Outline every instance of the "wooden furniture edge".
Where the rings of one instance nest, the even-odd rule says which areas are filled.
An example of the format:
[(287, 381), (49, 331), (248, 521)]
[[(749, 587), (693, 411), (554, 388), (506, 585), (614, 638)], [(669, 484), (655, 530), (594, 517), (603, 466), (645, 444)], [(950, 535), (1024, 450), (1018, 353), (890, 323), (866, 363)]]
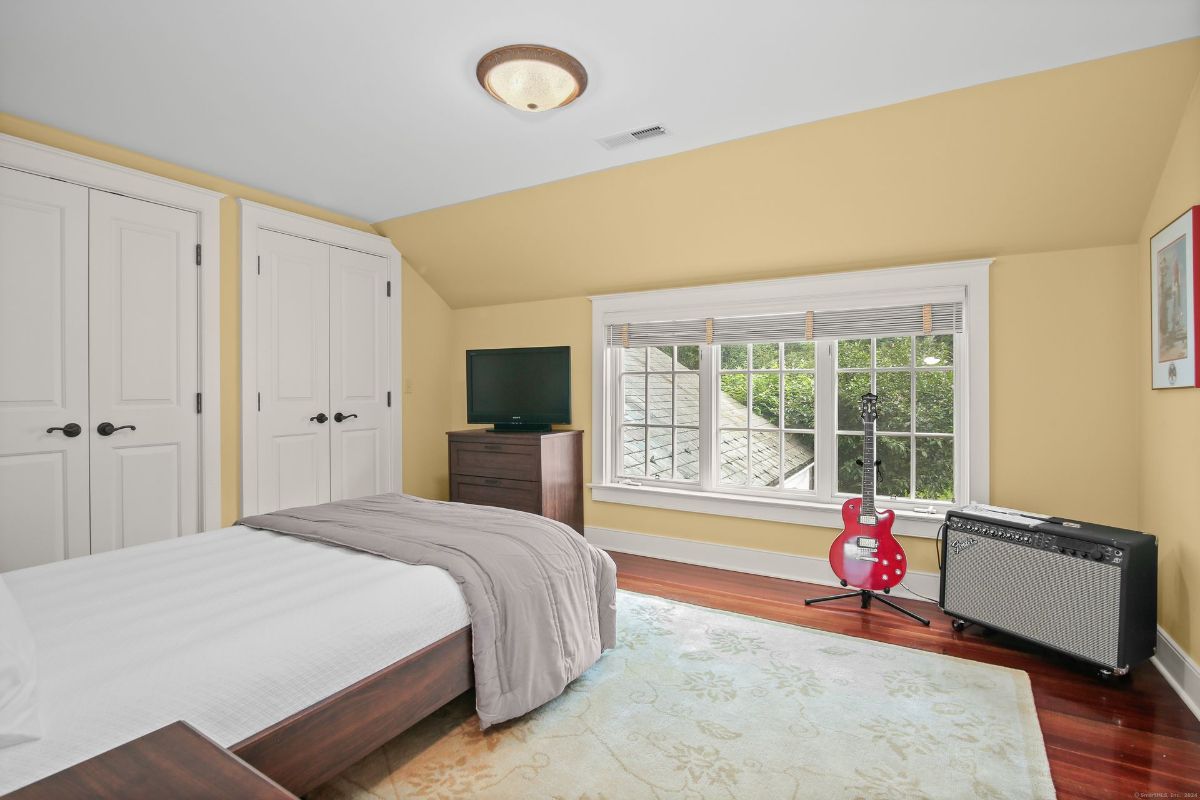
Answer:
[(303, 795), (321, 785), (473, 686), (473, 663), (469, 625), (445, 637), (228, 748), (232, 753), (297, 795)]

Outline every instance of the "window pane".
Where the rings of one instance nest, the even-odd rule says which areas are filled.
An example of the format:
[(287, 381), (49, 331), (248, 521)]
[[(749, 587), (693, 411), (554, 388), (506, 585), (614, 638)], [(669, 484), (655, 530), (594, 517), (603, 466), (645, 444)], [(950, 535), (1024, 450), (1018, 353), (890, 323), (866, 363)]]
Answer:
[(863, 426), (859, 409), (861, 396), (870, 392), (871, 384), (869, 373), (839, 373), (838, 378), (838, 417), (837, 424), (839, 430), (859, 430)]
[(911, 443), (908, 437), (879, 436), (877, 440), (877, 458), (882, 462), (878, 476), (877, 494), (882, 496), (899, 497), (908, 497), (910, 493)]
[(876, 428), (880, 431), (909, 431), (911, 424), (911, 371), (903, 372), (881, 372), (876, 375), (877, 394), (879, 398), (878, 407), (878, 418)]
[(641, 427), (624, 427), (622, 434), (623, 466), (623, 474), (633, 476), (645, 475), (645, 429)]
[(645, 370), (646, 358), (646, 348), (626, 348), (622, 350), (622, 367), (624, 371), (632, 372)]
[(779, 345), (775, 343), (752, 344), (753, 369), (778, 369), (779, 365)]
[(747, 404), (748, 396), (747, 375), (743, 373), (721, 374), (720, 383), (720, 396), (718, 400), (720, 407), (720, 425), (730, 427), (747, 427)]
[(700, 439), (698, 429), (676, 429), (676, 434), (674, 474), (675, 479), (684, 481), (695, 482), (699, 479)]
[(953, 433), (954, 399), (953, 373), (948, 371), (919, 371), (916, 377), (917, 389), (917, 400), (916, 414), (917, 430), (921, 432), (944, 433)]
[(672, 416), (672, 405), (673, 377), (669, 374), (651, 374), (648, 378), (648, 385), (649, 391), (648, 398), (647, 419), (650, 424), (671, 424)]
[(646, 375), (624, 375), (624, 419), (628, 422), (645, 422), (645, 399)]
[(815, 369), (815, 351), (813, 342), (792, 342), (784, 344), (784, 368), (789, 369)]
[(752, 375), (753, 391), (752, 397), (753, 413), (751, 424), (755, 427), (779, 427), (780, 414), (779, 403), (779, 373), (767, 373)]
[(815, 409), (814, 376), (806, 373), (791, 373), (784, 376), (784, 401), (785, 405), (784, 424), (786, 428), (799, 428), (810, 429), (815, 427)]
[(699, 375), (695, 373), (684, 373), (675, 375), (675, 425), (699, 426)]
[(871, 339), (860, 339), (858, 340), (842, 340), (838, 342), (838, 368), (866, 368), (870, 366)]
[(726, 484), (745, 485), (747, 477), (747, 453), (748, 433), (744, 431), (720, 431), (720, 458), (719, 465), (721, 482)]
[(700, 359), (700, 353), (699, 346), (695, 345), (690, 345), (686, 346), (679, 346), (676, 353), (677, 369), (694, 370), (699, 369)]
[(669, 478), (672, 473), (672, 429), (668, 427), (653, 428), (648, 428), (647, 451), (647, 464), (646, 471), (647, 477), (661, 479)]
[(720, 367), (722, 370), (741, 369), (747, 369), (749, 364), (748, 360), (747, 345), (742, 344), (720, 345)]
[(953, 335), (938, 335), (934, 336), (916, 336), (916, 363), (918, 367), (925, 366), (948, 366), (953, 364)]
[(916, 497), (923, 499), (954, 501), (954, 439), (949, 437), (916, 437)]
[(783, 457), (784, 488), (796, 490), (813, 490), (814, 457), (815, 449), (814, 434), (796, 433), (785, 433)]
[(749, 482), (749, 486), (760, 487), (778, 486), (780, 478), (781, 439), (779, 433), (756, 431), (751, 433), (751, 470)]
[(861, 491), (861, 467), (854, 462), (862, 457), (862, 445), (863, 439), (862, 435), (840, 434), (837, 437), (837, 492), (858, 495)]
[(903, 367), (910, 366), (912, 362), (911, 341), (909, 337), (878, 338), (876, 345), (876, 367)]
[(674, 363), (673, 348), (672, 346), (649, 347), (647, 364), (650, 371), (672, 371)]

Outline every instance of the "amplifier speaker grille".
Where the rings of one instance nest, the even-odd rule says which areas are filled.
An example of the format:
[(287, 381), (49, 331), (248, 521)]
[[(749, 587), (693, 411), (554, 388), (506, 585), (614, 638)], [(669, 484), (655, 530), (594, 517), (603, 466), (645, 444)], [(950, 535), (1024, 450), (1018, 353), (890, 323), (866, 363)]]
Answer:
[(1110, 667), (1119, 667), (1121, 569), (1114, 565), (1056, 553), (959, 531), (950, 531), (946, 556), (944, 603), (945, 611), (1073, 653)]

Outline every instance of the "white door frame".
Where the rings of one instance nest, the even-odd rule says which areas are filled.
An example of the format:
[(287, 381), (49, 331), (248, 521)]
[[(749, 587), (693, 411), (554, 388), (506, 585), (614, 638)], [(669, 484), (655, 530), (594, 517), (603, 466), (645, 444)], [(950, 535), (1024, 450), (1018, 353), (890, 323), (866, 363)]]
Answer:
[(258, 514), (257, 407), (257, 259), (259, 254), (258, 231), (265, 230), (305, 238), (331, 245), (359, 251), (387, 259), (394, 313), (389, 315), (390, 343), (388, 386), (393, 395), (390, 413), (391, 431), (389, 453), (392, 463), (392, 491), (402, 492), (402, 422), (401, 255), (388, 238), (278, 209), (239, 198), (241, 243), (241, 380), (242, 402), (241, 471), (242, 478), (241, 515)]
[(220, 193), (8, 135), (0, 133), (0, 165), (14, 169), (99, 190), (123, 195), (196, 213), (199, 227), (198, 238), (202, 251), (199, 293), (199, 385), (203, 400), (200, 422), (200, 488), (201, 530), (219, 529), (221, 505), (220, 486), (220, 270)]

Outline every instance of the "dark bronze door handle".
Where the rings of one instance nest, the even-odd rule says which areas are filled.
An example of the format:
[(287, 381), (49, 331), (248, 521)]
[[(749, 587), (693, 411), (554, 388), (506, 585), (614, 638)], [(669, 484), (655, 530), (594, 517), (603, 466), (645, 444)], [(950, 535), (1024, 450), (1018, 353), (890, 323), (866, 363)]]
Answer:
[(334, 416), (334, 421), (340, 423), (348, 419), (355, 418), (359, 416), (353, 413), (351, 414), (344, 414), (340, 412), (336, 412)]
[(325, 423), (329, 419), (322, 411), (313, 417), (309, 417), (310, 421), (315, 421), (321, 424)]
[(61, 431), (63, 435), (69, 438), (73, 438), (79, 436), (83, 430), (78, 423), (69, 423), (64, 426), (47, 428), (45, 433), (51, 433), (57, 431)]
[(110, 436), (115, 432), (123, 429), (136, 430), (136, 426), (132, 425), (115, 426), (109, 422), (102, 422), (97, 427), (97, 432), (102, 436)]

